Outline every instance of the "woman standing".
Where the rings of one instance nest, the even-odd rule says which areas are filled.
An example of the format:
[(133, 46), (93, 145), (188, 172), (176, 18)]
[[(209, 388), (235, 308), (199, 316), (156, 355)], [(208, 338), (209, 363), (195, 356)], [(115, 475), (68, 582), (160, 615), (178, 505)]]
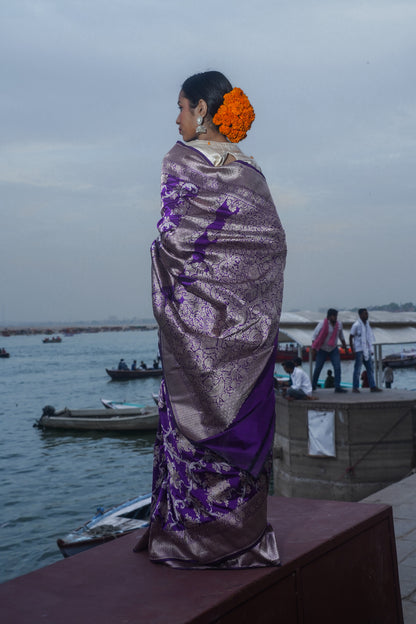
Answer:
[(279, 565), (279, 557), (273, 530), (267, 523), (267, 497), (274, 429), (274, 404), (273, 373), (283, 287), (283, 275), (286, 253), (285, 236), (265, 180), (254, 160), (244, 155), (235, 143), (244, 138), (254, 118), (254, 112), (242, 89), (234, 89), (222, 73), (212, 71), (194, 75), (185, 81), (179, 95), (179, 114), (176, 122), (183, 140), (177, 142), (164, 159), (162, 169), (162, 217), (157, 225), (161, 237), (152, 244), (153, 309), (159, 326), (160, 348), (164, 374), (159, 401), (160, 423), (155, 445), (152, 508), (150, 528), (136, 547), (136, 551), (148, 547), (151, 560), (182, 568), (232, 568)]

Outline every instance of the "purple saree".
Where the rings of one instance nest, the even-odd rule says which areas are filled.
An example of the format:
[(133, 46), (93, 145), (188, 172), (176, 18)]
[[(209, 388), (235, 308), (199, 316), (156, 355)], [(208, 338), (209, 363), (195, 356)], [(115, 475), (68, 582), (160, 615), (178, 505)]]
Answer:
[(263, 175), (254, 167), (240, 160), (216, 168), (199, 150), (178, 142), (165, 157), (162, 170), (162, 217), (158, 224), (160, 236), (152, 245), (153, 309), (159, 325), (160, 345), (164, 374), (159, 401), (160, 423), (155, 446), (151, 525), (137, 549), (148, 546), (150, 559), (176, 567), (191, 568), (221, 567), (226, 568), (278, 565), (279, 557), (273, 530), (267, 523), (267, 496), (274, 428), (273, 370), (282, 296), (286, 251), (285, 236)]

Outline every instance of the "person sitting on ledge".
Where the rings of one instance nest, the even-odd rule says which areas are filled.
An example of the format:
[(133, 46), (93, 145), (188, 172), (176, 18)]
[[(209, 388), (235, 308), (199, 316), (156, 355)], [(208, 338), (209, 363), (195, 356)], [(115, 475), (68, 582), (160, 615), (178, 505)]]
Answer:
[(294, 361), (284, 362), (283, 367), (285, 372), (289, 374), (291, 378), (291, 386), (282, 390), (284, 396), (289, 400), (312, 400), (312, 387), (310, 379), (300, 366), (295, 366)]
[(327, 372), (327, 376), (325, 380), (324, 388), (334, 388), (335, 386), (334, 378), (333, 375), (332, 370), (328, 369)]

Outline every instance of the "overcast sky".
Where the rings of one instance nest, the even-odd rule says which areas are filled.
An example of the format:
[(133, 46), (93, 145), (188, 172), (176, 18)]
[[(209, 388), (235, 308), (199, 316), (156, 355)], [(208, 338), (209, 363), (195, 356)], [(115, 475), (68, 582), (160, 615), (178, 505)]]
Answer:
[(265, 173), (287, 234), (288, 258), (285, 279), (284, 309), (346, 308), (416, 300), (414, 289), (416, 202), (416, 3), (412, 0), (321, 0), (280, 1), (212, 0), (207, 4), (185, 0), (0, 0), (0, 322), (106, 319), (113, 315), (120, 318), (151, 317), (149, 246), (155, 237), (160, 208), (159, 192), (161, 159), (179, 137), (175, 123), (180, 85), (192, 73), (216, 68), (247, 93), (255, 109), (256, 119), (241, 149), (256, 158)]

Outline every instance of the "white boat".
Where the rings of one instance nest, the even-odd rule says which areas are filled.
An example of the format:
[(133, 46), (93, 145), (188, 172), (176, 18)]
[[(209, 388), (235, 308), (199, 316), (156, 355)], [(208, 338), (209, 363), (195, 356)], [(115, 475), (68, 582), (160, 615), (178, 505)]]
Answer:
[(130, 532), (142, 528), (147, 527), (149, 523), (150, 513), (151, 495), (144, 495), (127, 501), (106, 511), (99, 507), (95, 516), (89, 521), (82, 526), (70, 532), (65, 538), (57, 540), (57, 544), (64, 557), (68, 557), (93, 547), (117, 538)]
[(120, 401), (107, 400), (102, 398), (101, 401), (105, 408), (112, 409), (120, 410), (133, 409), (142, 409), (146, 407), (142, 404), (134, 402)]
[(153, 431), (157, 429), (159, 417), (157, 406), (147, 407), (124, 408), (120, 410), (103, 408), (99, 409), (92, 409), (74, 410), (67, 408), (56, 411), (53, 406), (44, 406), (41, 418), (34, 424), (40, 428), (75, 430), (114, 431)]

